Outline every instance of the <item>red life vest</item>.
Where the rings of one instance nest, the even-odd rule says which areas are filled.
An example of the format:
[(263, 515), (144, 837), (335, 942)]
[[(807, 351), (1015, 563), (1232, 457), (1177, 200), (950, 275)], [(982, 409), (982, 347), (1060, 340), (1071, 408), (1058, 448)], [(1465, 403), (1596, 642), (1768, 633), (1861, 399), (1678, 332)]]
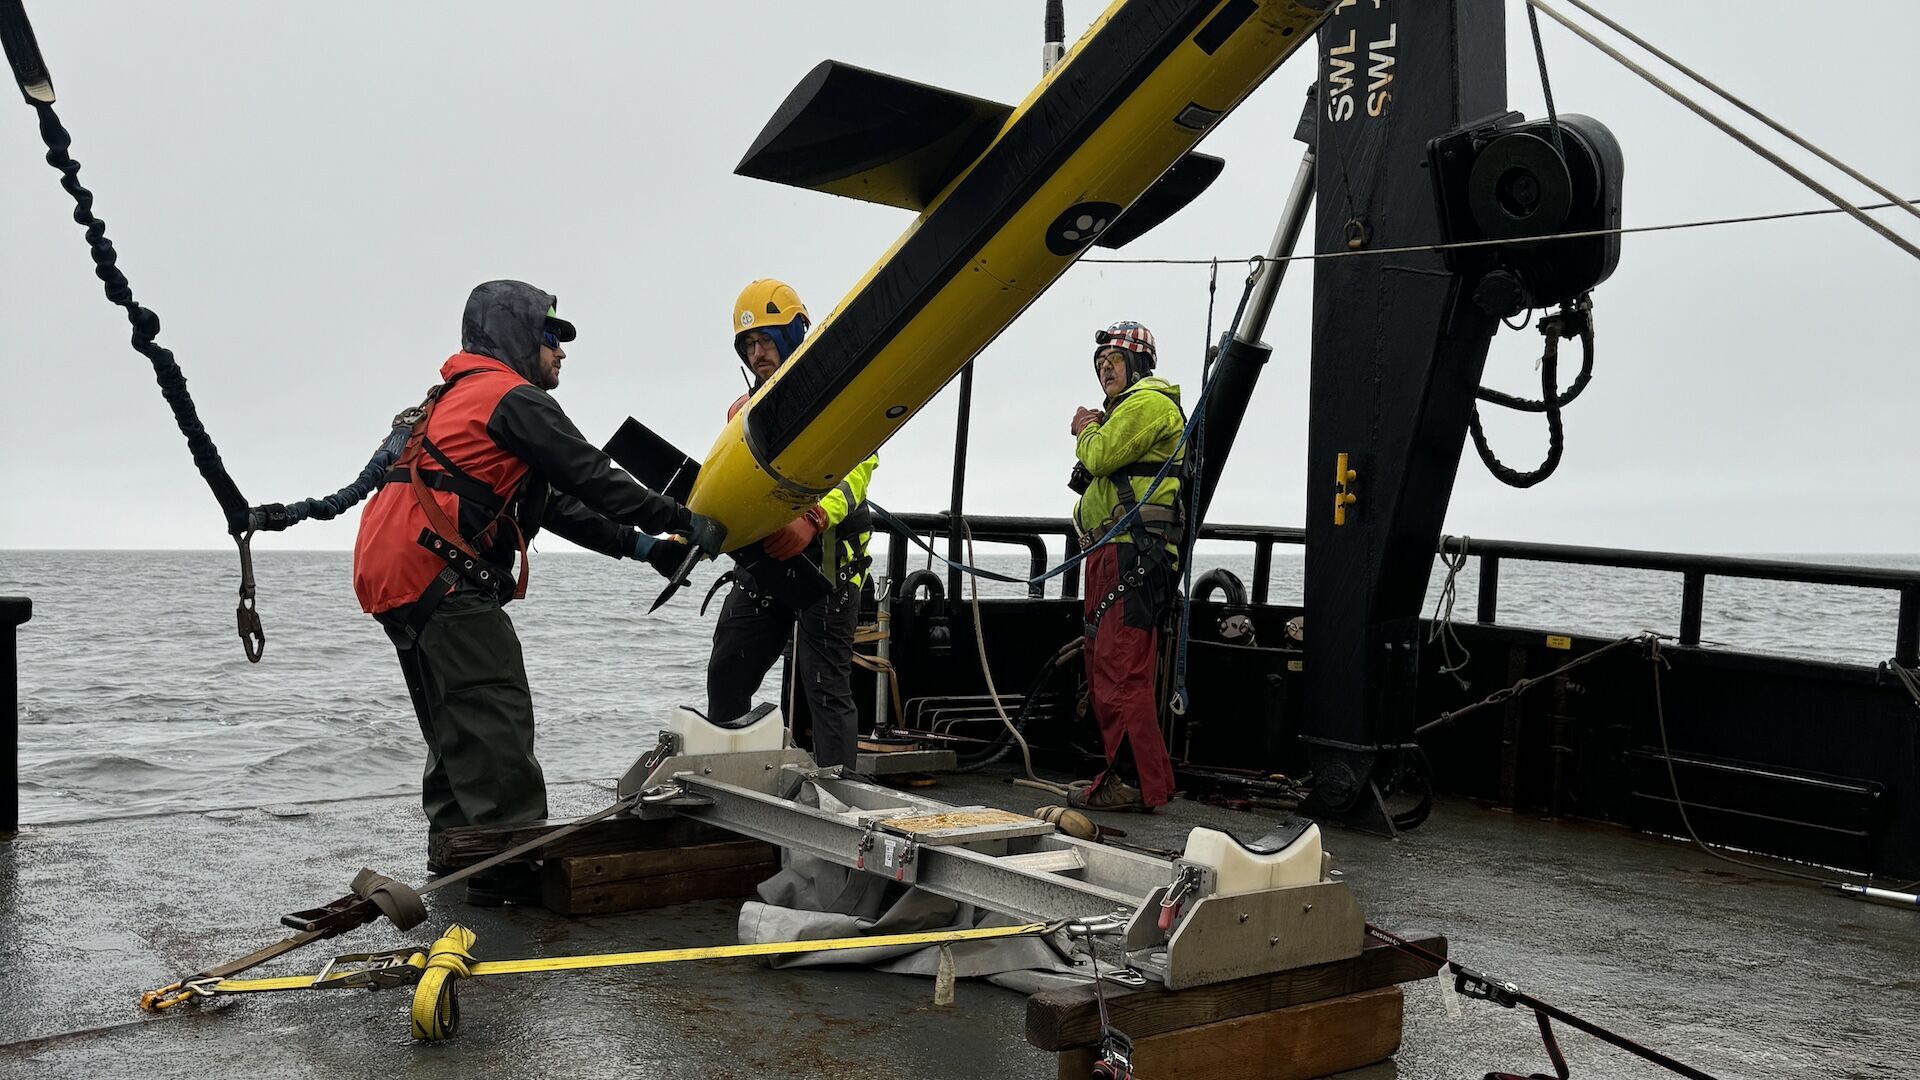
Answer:
[[(501, 360), (459, 352), (442, 365), (443, 390), (431, 405), (422, 441), (418, 429), (402, 460), (362, 511), (354, 556), (354, 585), (363, 610), (376, 615), (420, 600), (448, 564), (448, 558), (423, 541), (423, 534), (446, 533), (435, 529), (421, 500), (429, 498), (459, 535), (445, 540), (481, 541), (481, 555), (511, 563), (516, 546), (520, 550), (522, 585), (524, 590), (524, 547), (517, 535), (499, 536), (498, 520), (513, 523), (510, 514), (530, 470), (527, 463), (494, 441), (486, 428), (504, 394), (529, 382)], [(488, 572), (511, 574), (513, 567), (494, 564)]]

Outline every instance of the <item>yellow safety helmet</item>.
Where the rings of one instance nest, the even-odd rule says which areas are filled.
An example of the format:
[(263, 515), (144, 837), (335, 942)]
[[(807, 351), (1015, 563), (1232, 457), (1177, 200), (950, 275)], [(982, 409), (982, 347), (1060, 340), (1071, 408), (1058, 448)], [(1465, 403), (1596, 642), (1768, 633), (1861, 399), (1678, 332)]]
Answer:
[(742, 339), (746, 333), (754, 331), (766, 332), (775, 340), (783, 360), (796, 348), (810, 326), (810, 318), (805, 306), (794, 289), (782, 281), (769, 278), (753, 280), (743, 289), (735, 303), (731, 328), (737, 353), (744, 355)]

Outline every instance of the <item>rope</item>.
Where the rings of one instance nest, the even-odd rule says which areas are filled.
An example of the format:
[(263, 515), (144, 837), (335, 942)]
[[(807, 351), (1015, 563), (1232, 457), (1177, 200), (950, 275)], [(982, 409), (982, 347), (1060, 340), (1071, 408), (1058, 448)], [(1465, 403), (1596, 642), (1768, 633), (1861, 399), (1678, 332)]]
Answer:
[[(1457, 595), (1457, 576), (1468, 561), (1469, 537), (1461, 536), (1457, 553), (1447, 550), (1450, 537), (1442, 537), (1440, 557), (1448, 572), (1437, 597), (1427, 640), (1430, 645), (1437, 642), (1441, 648), (1443, 663), (1438, 672), (1452, 677), (1462, 691), (1470, 689), (1470, 682), (1459, 674), (1471, 662), (1471, 653), (1454, 629), (1452, 617)], [(1453, 658), (1453, 646), (1460, 648), (1461, 656), (1457, 663)]]
[(302, 500), (289, 504), (264, 504), (249, 510), (251, 528), (267, 531), (280, 531), (306, 520), (330, 520), (361, 502), (384, 482), (384, 478), (402, 454), (410, 432), (411, 424), (400, 425), (396, 419), (396, 425), (353, 481), (330, 495)]
[[(1567, 231), (1528, 239), (1531, 244), (1622, 235), (1676, 231), (1834, 215), (1851, 209), (1818, 208), (1651, 225)], [(1249, 258), (1265, 263), (1283, 263), (1419, 253), (1432, 253), (1508, 245), (1511, 240), (1489, 239), (1383, 248), (1348, 249), (1281, 256), (1256, 255)], [(1195, 258), (1110, 258), (1088, 257), (1076, 261), (1080, 264), (1205, 266), (1217, 260), (1218, 256)], [(1881, 210), (1896, 206), (1892, 201), (1862, 205), (1860, 210)]]
[(887, 658), (855, 652), (852, 657), (853, 663), (887, 681), (894, 710), (894, 715), (904, 717), (904, 713), (897, 669)]
[(1434, 729), (1448, 725), (1482, 708), (1501, 703), (1525, 693), (1529, 689), (1593, 661), (1607, 654), (1630, 645), (1655, 640), (1659, 636), (1648, 632), (1642, 632), (1617, 639), (1591, 652), (1576, 658), (1540, 676), (1523, 678), (1477, 702), (1456, 710), (1442, 712), (1439, 716), (1417, 728), (1413, 734), (1417, 737)]
[(1920, 247), (1866, 214), (1863, 208), (1856, 206), (1709, 110), (1600, 39), (1591, 32), (1577, 25), (1542, 0), (1524, 0), (1533, 9), (1538, 9), (1605, 54), (1782, 171), (1786, 173), (1908, 254), (1920, 259)]
[(250, 544), (253, 533), (248, 504), (225, 467), (217, 447), (200, 420), (184, 374), (171, 351), (156, 342), (161, 326), (158, 315), (135, 300), (129, 281), (117, 266), (117, 252), (105, 232), (105, 223), (93, 213), (93, 194), (77, 180), (81, 166), (70, 154), (72, 139), (49, 101), (29, 99), (38, 113), (40, 135), (47, 148), (46, 161), (61, 174), (60, 185), (74, 201), (73, 219), (84, 228), (91, 258), (107, 299), (124, 310), (132, 330), (131, 345), (149, 361), (162, 394), (188, 446), (196, 468), (221, 508), (228, 531), (238, 547), (242, 567), (235, 621), (248, 661), (257, 663), (263, 657), (265, 638), (256, 610)]
[(1825, 162), (1915, 216), (1920, 218), (1920, 208), (1784, 126), (1680, 61), (1629, 30), (1582, 0), (1567, 0), (1588, 15), (1687, 76), (1779, 134), (1820, 158)]
[[(1013, 728), (1022, 735), (1045, 685), (1059, 670), (1082, 656), (1086, 640), (1083, 635), (1072, 638), (1048, 660), (1022, 697), (1020, 710), (1013, 716)], [(1013, 750), (1013, 741), (1000, 732), (993, 739), (983, 740), (986, 744), (977, 758), (962, 757), (954, 771), (963, 774), (977, 772), (996, 764)]]
[(74, 200), (73, 220), (84, 227), (90, 255), (107, 300), (124, 309), (132, 331), (132, 346), (149, 360), (162, 393), (191, 452), (194, 464), (222, 509), (229, 533), (236, 536), (247, 530), (247, 503), (225, 468), (219, 452), (199, 418), (182, 370), (170, 350), (156, 343), (161, 324), (158, 315), (135, 300), (127, 277), (117, 268), (117, 252), (105, 233), (105, 223), (92, 212), (94, 195), (77, 181), (81, 165), (69, 153), (73, 141), (51, 104), (36, 102), (40, 132), (47, 149), (46, 162), (61, 173), (60, 185)]
[[(1523, 398), (1481, 386), (1476, 391), (1476, 398), (1514, 411), (1541, 413), (1563, 408), (1578, 398), (1592, 380), (1595, 356), (1590, 293), (1574, 302), (1576, 320), (1569, 320), (1567, 310), (1541, 320), (1538, 328), (1547, 335), (1545, 348), (1553, 348), (1557, 364), (1558, 338), (1578, 335), (1582, 340), (1582, 366), (1579, 374), (1567, 390), (1557, 395), (1539, 399)], [(1549, 333), (1549, 324), (1555, 324), (1556, 330)], [(1545, 363), (1545, 349), (1540, 363)], [(1570, 324), (1577, 329), (1568, 330)]]
[[(1592, 377), (1594, 354), (1590, 295), (1584, 295), (1538, 323), (1545, 340), (1541, 363), (1542, 398), (1537, 400), (1519, 398), (1481, 387), (1475, 392), (1478, 399), (1523, 411), (1545, 412), (1548, 430), (1548, 451), (1541, 465), (1530, 471), (1518, 471), (1504, 464), (1493, 452), (1486, 437), (1477, 401), (1470, 415), (1469, 432), (1478, 455), (1495, 478), (1512, 487), (1524, 489), (1541, 483), (1556, 471), (1564, 452), (1564, 431), (1560, 409), (1580, 395)], [(1560, 338), (1578, 335), (1583, 343), (1583, 364), (1580, 376), (1564, 395), (1558, 390), (1557, 369)]]
[[(1187, 503), (1187, 524), (1181, 546), (1182, 599), (1175, 643), (1172, 699), (1168, 706), (1174, 716), (1185, 716), (1190, 699), (1186, 683), (1189, 651), (1194, 553), (1201, 524), (1200, 490), (1204, 485), (1204, 419), (1214, 375), (1210, 352), (1203, 352), (1203, 372), (1202, 389), (1191, 424), (1193, 445), (1191, 466), (1186, 470), (1189, 480), (1183, 493)], [(1245, 286), (1233, 318), (1233, 330), (1216, 341), (1211, 338), (1217, 279), (1217, 262), (1209, 280), (1207, 325), (1210, 349), (1223, 351), (1239, 328), (1262, 265), (1258, 260), (1250, 260)]]
[(1523, 489), (1534, 486), (1548, 478), (1556, 471), (1564, 452), (1564, 430), (1561, 411), (1554, 400), (1557, 393), (1557, 340), (1549, 335), (1540, 366), (1548, 434), (1548, 446), (1545, 458), (1538, 467), (1527, 471), (1516, 470), (1502, 462), (1489, 446), (1477, 402), (1470, 415), (1469, 432), (1477, 454), (1492, 475), (1503, 483), (1515, 488)]
[(1916, 707), (1920, 709), (1920, 671), (1907, 668), (1895, 660), (1888, 660), (1885, 666), (1889, 670), (1908, 692), (1913, 699)]
[(1682, 825), (1691, 841), (1703, 852), (1717, 859), (1747, 869), (1825, 885), (1829, 879), (1825, 877), (1737, 858), (1712, 848), (1701, 838), (1691, 822), (1685, 802), (1681, 795), (1669, 743), (1664, 707), (1662, 672), (1669, 664), (1661, 650), (1658, 636), (1648, 635), (1646, 645), (1652, 676), (1653, 695), (1662, 757), (1676, 808)]
[[(1662, 759), (1665, 766), (1675, 807), (1688, 839), (1705, 854), (1748, 870), (1827, 885), (1832, 881), (1828, 877), (1737, 858), (1715, 849), (1702, 839), (1693, 825), (1680, 791), (1672, 757), (1664, 708), (1663, 670), (1670, 665), (1660, 645), (1664, 635), (1643, 632), (1617, 639), (1540, 676), (1524, 678), (1464, 708), (1443, 713), (1414, 731), (1415, 738), (1487, 706), (1498, 704), (1519, 696), (1534, 686), (1553, 679), (1616, 650), (1635, 644), (1643, 645), (1651, 668), (1653, 697)], [(1897, 664), (1890, 664), (1915, 698), (1916, 705), (1920, 705), (1920, 673), (1907, 672)], [(1900, 887), (1901, 892), (1920, 884), (1919, 880)], [(1870, 883), (1874, 876), (1867, 873), (1866, 878)]]
[(289, 504), (273, 503), (251, 508), (226, 468), (218, 448), (199, 416), (184, 374), (172, 351), (156, 341), (162, 325), (156, 313), (136, 301), (129, 280), (117, 266), (118, 252), (106, 234), (104, 221), (93, 212), (94, 194), (78, 181), (81, 165), (71, 154), (72, 138), (49, 101), (33, 100), (48, 163), (60, 173), (60, 185), (74, 201), (73, 219), (83, 227), (95, 273), (108, 300), (124, 309), (132, 331), (131, 346), (149, 361), (162, 394), (189, 449), (194, 465), (222, 510), (228, 532), (238, 546), (242, 566), (235, 621), (248, 661), (258, 663), (264, 654), (265, 635), (257, 613), (250, 543), (255, 531), (280, 531), (309, 518), (328, 521), (364, 499), (380, 483), (405, 444), (406, 430), (397, 426), (354, 481), (331, 495)]
[[(1064, 797), (1070, 794), (1070, 787), (1039, 779), (1033, 767), (1031, 749), (1019, 728), (1008, 715), (995, 685), (986, 652), (978, 591), (978, 576), (969, 574), (970, 607), (976, 647), (986, 688), (995, 710), (1003, 724), (1020, 748), (1026, 775), (1024, 786), (1035, 787)], [(964, 517), (958, 520), (965, 538), (969, 563), (974, 560), (973, 539), (970, 526)]]

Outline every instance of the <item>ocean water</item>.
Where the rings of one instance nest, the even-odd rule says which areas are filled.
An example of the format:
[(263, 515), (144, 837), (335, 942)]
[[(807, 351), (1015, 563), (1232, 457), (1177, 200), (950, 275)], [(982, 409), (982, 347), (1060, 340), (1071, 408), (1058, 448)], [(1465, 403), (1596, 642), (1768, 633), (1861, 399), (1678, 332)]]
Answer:
[[(268, 635), (265, 661), (247, 664), (233, 628), (236, 558), (232, 552), (0, 551), (0, 594), (32, 597), (35, 617), (18, 631), (21, 820), (42, 823), (188, 810), (255, 806), (416, 790), (424, 751), (388, 638), (354, 601), (347, 552), (256, 552), (260, 612)], [(535, 554), (530, 596), (508, 608), (522, 637), (538, 722), (538, 752), (551, 780), (617, 777), (645, 748), (674, 704), (701, 702), (712, 619), (697, 612), (711, 569), (659, 613), (645, 614), (662, 581), (643, 564), (569, 552)], [(1867, 664), (1892, 655), (1898, 598), (1889, 591), (1709, 579), (1703, 636), (1725, 646)], [(1682, 585), (1675, 574), (1505, 561), (1501, 573), (1501, 622), (1593, 635), (1676, 631)], [(1299, 602), (1302, 564), (1298, 548), (1274, 556), (1274, 601)], [(1197, 558), (1196, 570), (1222, 565), (1250, 581), (1251, 553), (1230, 550)], [(1025, 557), (983, 546), (982, 563), (1006, 573), (1025, 573)], [(1920, 556), (1795, 559), (1920, 568)], [(1459, 618), (1471, 620), (1476, 584), (1471, 564), (1458, 580)], [(982, 596), (1020, 595), (1018, 586), (982, 582)], [(1435, 570), (1428, 610), (1445, 574)]]

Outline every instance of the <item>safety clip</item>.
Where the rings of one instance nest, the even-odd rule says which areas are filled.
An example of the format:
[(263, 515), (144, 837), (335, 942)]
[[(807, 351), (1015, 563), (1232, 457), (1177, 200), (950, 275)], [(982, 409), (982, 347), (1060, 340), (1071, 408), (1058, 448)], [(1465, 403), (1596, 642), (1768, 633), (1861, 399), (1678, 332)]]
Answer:
[(1200, 889), (1202, 882), (1202, 871), (1198, 866), (1182, 864), (1174, 881), (1164, 894), (1159, 903), (1160, 910), (1158, 922), (1159, 929), (1163, 932), (1170, 930), (1184, 901)]
[(218, 977), (204, 976), (182, 980), (164, 987), (145, 992), (139, 1000), (139, 1007), (146, 1012), (159, 1012), (186, 1003), (214, 996), (214, 987), (221, 981)]

